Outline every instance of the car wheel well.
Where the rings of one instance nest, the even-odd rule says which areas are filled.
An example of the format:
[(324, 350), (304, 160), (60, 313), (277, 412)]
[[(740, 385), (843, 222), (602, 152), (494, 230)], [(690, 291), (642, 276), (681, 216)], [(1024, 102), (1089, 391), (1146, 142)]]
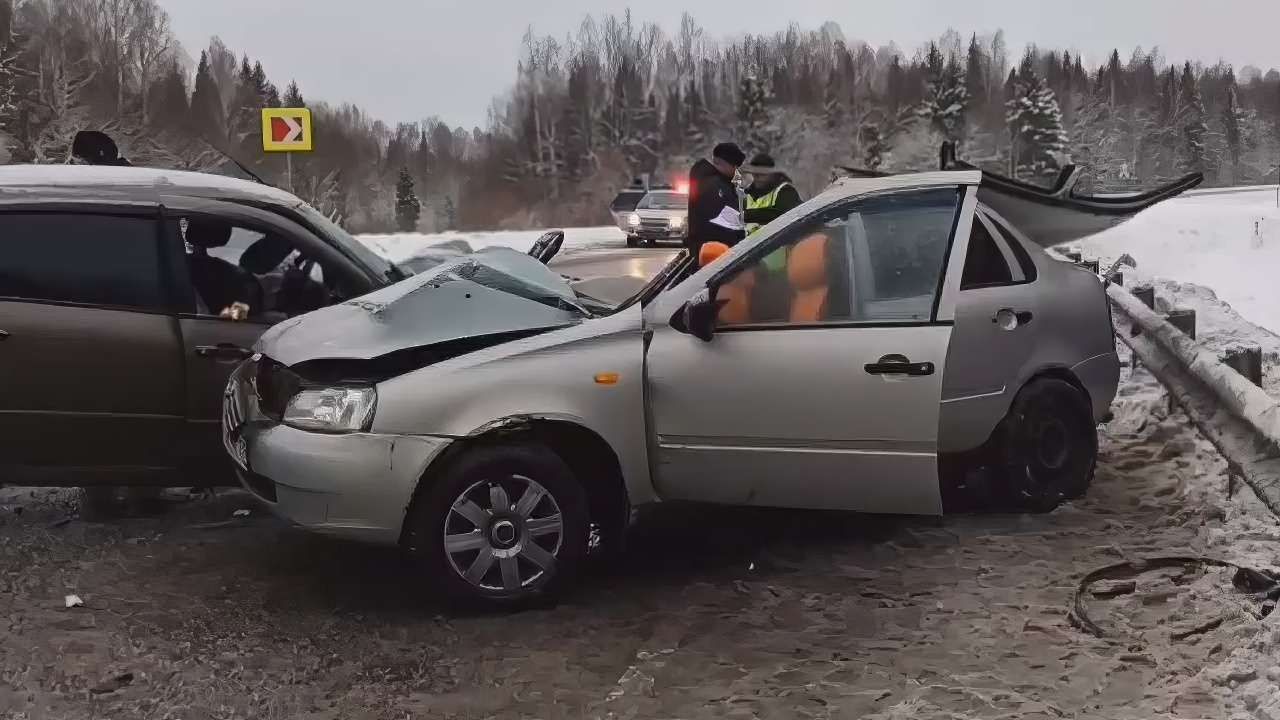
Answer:
[(1081, 392), (1087, 405), (1092, 408), (1092, 399), (1088, 390), (1075, 374), (1065, 367), (1052, 367), (1042, 369), (1026, 381), (1019, 391), (1039, 379), (1056, 379), (1067, 383)]
[[(420, 481), (405, 517), (412, 516), (412, 506), (422, 494), (421, 490), (458, 458), (475, 447), (515, 441), (533, 442), (548, 448), (563, 460), (581, 484), (587, 495), (591, 519), (600, 529), (604, 546), (611, 549), (619, 546), (627, 526), (630, 509), (620, 463), (613, 450), (605, 440), (593, 431), (570, 421), (542, 419), (528, 419), (487, 431), (482, 434), (452, 443), (442, 456), (432, 463)], [(405, 531), (401, 530), (401, 544), (405, 538)]]

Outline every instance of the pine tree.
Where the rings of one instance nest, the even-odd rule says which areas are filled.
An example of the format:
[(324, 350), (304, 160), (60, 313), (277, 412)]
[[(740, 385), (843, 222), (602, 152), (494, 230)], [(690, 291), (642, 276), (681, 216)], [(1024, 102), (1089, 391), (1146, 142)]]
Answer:
[[(924, 100), (917, 111), (918, 115), (929, 122), (931, 127), (947, 140), (959, 142), (964, 138), (966, 126), (966, 110), (969, 100), (965, 74), (955, 58), (951, 58), (945, 65), (937, 66), (936, 74), (930, 75)], [(936, 51), (936, 46), (931, 46), (930, 62), (926, 65), (933, 74), (934, 58), (932, 53)]]
[(283, 107), (292, 108), (304, 108), (306, 105), (296, 81), (291, 80), (287, 87), (282, 101)]
[(221, 143), (227, 136), (223, 107), (219, 89), (213, 77), (210, 66), (208, 52), (202, 52), (196, 75), (195, 83), (190, 105), (190, 126), (201, 136), (217, 144)]
[(742, 77), (739, 90), (738, 119), (742, 130), (741, 135), (744, 139), (748, 153), (771, 152), (774, 139), (768, 109), (770, 94), (768, 84), (751, 73)]
[(401, 232), (411, 232), (416, 229), (421, 210), (421, 204), (414, 190), (414, 181), (406, 166), (401, 168), (396, 188), (395, 218), (397, 226)]
[(1207, 155), (1206, 140), (1208, 133), (1205, 109), (1199, 91), (1197, 81), (1189, 61), (1185, 63), (1179, 86), (1179, 105), (1175, 120), (1177, 126), (1181, 132), (1183, 142), (1182, 167), (1186, 172), (1205, 172), (1211, 164)]
[(837, 130), (843, 127), (846, 119), (844, 79), (838, 65), (830, 71), (824, 90), (823, 108), (826, 127), (830, 130)]
[(1229, 68), (1225, 80), (1226, 94), (1224, 99), (1222, 111), (1222, 119), (1231, 172), (1230, 182), (1239, 182), (1242, 150), (1244, 145), (1242, 129), (1247, 126), (1247, 119), (1245, 113), (1239, 105), (1238, 94), (1238, 89), (1234, 72)]
[(690, 80), (684, 99), (685, 110), (682, 114), (685, 125), (684, 138), (684, 146), (697, 152), (702, 149), (706, 142), (707, 119), (702, 97), (694, 81)]
[[(1006, 120), (1014, 150), (1011, 154), (1012, 174), (1016, 177), (1028, 177), (1040, 180), (1051, 180), (1060, 170), (1060, 157), (1065, 154), (1067, 137), (1062, 124), (1061, 112), (1056, 97), (1045, 81), (1036, 75), (1033, 64), (1025, 59), (1016, 76), (1010, 76), (1013, 81), (1012, 96), (1006, 104)], [(1034, 57), (1030, 51), (1027, 57)]]
[(168, 69), (156, 83), (152, 93), (152, 101), (150, 110), (152, 115), (151, 122), (156, 125), (174, 130), (183, 130), (187, 128), (190, 114), (190, 109), (184, 73), (178, 63), (174, 60)]
[(865, 168), (871, 170), (878, 170), (883, 164), (888, 150), (879, 125), (873, 122), (867, 122), (862, 125), (859, 131), (859, 139), (862, 150), (862, 161)]
[(965, 74), (965, 86), (970, 100), (977, 103), (984, 103), (989, 94), (987, 83), (988, 73), (986, 67), (987, 63), (981, 45), (977, 42), (976, 33), (972, 36), (967, 54)]

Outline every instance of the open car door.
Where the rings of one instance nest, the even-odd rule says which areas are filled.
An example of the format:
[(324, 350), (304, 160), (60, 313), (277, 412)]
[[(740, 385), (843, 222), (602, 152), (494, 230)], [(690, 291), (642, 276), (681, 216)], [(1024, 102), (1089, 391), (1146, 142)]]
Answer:
[[(1045, 248), (1079, 240), (1123, 223), (1140, 212), (1202, 184), (1202, 173), (1191, 173), (1165, 185), (1135, 193), (1082, 194), (1076, 189), (1082, 176), (1082, 169), (1070, 164), (1062, 169), (1052, 186), (1046, 187), (1027, 183), (985, 170), (954, 157), (954, 145), (944, 142), (940, 155), (941, 170), (979, 170), (982, 175), (977, 194), (978, 200), (1026, 234), (1030, 240)], [(838, 168), (843, 174), (860, 177), (885, 175), (879, 172), (852, 168)]]

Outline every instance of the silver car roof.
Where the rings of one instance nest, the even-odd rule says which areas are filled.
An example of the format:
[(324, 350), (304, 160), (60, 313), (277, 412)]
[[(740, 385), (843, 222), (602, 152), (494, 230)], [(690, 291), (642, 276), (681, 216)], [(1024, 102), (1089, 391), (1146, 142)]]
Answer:
[(303, 203), (299, 198), (283, 190), (266, 185), (221, 175), (175, 170), (135, 167), (72, 165), (16, 165), (0, 166), (0, 198), (12, 199), (29, 195), (54, 196), (67, 199), (96, 199), (105, 196), (138, 202), (159, 202), (163, 196), (180, 196), (244, 202), (268, 203), (293, 207)]

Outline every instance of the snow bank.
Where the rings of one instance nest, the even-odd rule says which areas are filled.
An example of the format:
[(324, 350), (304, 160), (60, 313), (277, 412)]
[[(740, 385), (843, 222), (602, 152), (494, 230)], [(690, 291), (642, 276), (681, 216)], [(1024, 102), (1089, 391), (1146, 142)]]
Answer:
[(1077, 245), (1086, 256), (1102, 258), (1104, 267), (1121, 254), (1128, 253), (1137, 261), (1139, 274), (1213, 288), (1216, 295), (1246, 319), (1273, 332), (1280, 332), (1280, 215), (1273, 192), (1243, 192), (1189, 196), (1162, 203), (1119, 226), (1099, 234)]
[[(492, 246), (507, 247), (526, 252), (546, 230), (527, 231), (451, 232), (429, 234), (417, 233), (377, 234), (366, 234), (356, 236), (374, 251), (394, 262), (401, 262), (415, 256), (426, 247), (452, 241), (465, 241), (474, 249)], [(625, 234), (613, 225), (599, 227), (565, 228), (566, 238), (561, 252), (600, 247), (621, 247), (625, 245)]]

